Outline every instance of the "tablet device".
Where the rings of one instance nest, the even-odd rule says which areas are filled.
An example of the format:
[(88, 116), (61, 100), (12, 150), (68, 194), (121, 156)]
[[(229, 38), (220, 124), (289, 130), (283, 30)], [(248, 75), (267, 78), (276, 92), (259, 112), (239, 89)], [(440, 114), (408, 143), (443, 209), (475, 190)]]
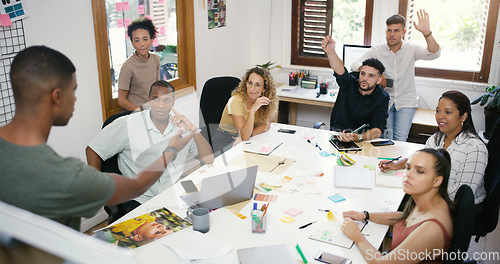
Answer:
[(362, 150), (360, 146), (355, 143), (357, 142), (344, 142), (332, 137), (329, 141), (338, 151), (360, 151)]
[(394, 145), (394, 142), (390, 140), (384, 140), (380, 141), (376, 141), (370, 143), (375, 147), (380, 146)]

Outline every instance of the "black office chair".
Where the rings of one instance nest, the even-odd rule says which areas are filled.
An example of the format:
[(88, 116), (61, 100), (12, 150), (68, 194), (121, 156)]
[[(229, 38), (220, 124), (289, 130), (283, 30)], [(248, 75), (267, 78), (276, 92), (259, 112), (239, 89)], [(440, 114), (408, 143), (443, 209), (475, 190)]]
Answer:
[(474, 227), (473, 235), (475, 235), (475, 241), (478, 242), (481, 236), (484, 236), (496, 229), (498, 221), (500, 204), (500, 166), (499, 162), (500, 158), (500, 120), (497, 120), (487, 146), (488, 150), (488, 163), (485, 171), (484, 180), (484, 184), (487, 194), (484, 203), (483, 209), (476, 217)]
[(214, 77), (205, 82), (200, 100), (200, 108), (205, 125), (210, 145), (212, 146), (212, 136), (214, 135), (227, 102), (231, 96), (231, 92), (237, 87), (241, 80), (238, 77), (225, 76), (221, 77)]
[[(108, 224), (110, 224), (118, 219), (130, 211), (131, 205), (136, 203), (126, 202), (120, 204), (109, 206), (104, 207), (105, 211), (109, 214), (108, 220)], [(111, 173), (122, 174), (118, 167), (118, 154), (106, 160), (101, 162), (101, 171)], [(125, 111), (113, 115), (108, 118), (103, 124), (102, 129), (108, 125), (118, 118), (124, 116), (131, 114), (134, 111)]]
[[(471, 238), (474, 225), (474, 219), (470, 216), (470, 212), (474, 212), (474, 195), (470, 186), (466, 185), (461, 185), (456, 194), (454, 202), (455, 204), (455, 214), (453, 217), (454, 221), (453, 234), (449, 250), (448, 248), (448, 253), (455, 252), (455, 254), (448, 254), (451, 255), (457, 255), (463, 252), (467, 252)], [(459, 257), (453, 260), (449, 259), (443, 262), (449, 264), (452, 263), (464, 263)]]

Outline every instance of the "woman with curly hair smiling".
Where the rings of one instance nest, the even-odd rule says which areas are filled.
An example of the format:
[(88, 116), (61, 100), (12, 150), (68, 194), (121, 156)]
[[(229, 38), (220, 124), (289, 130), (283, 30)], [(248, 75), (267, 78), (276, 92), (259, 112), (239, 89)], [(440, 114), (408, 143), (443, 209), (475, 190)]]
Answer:
[(238, 86), (233, 92), (224, 110), (217, 130), (212, 141), (214, 153), (223, 152), (232, 146), (235, 139), (246, 141), (252, 136), (268, 131), (270, 127), (270, 124), (277, 114), (278, 106), (278, 102), (274, 80), (269, 71), (263, 68), (256, 67), (247, 71)]

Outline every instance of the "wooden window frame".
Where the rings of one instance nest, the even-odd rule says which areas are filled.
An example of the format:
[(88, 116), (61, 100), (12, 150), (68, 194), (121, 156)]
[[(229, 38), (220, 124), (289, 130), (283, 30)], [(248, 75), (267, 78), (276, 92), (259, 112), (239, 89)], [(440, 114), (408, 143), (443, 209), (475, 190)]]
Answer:
[[(416, 76), (448, 79), (469, 81), (487, 83), (488, 81), (491, 68), (492, 59), (495, 37), (498, 15), (499, 6), (500, 0), (490, 0), (490, 4), (488, 12), (487, 22), (484, 47), (482, 58), (481, 67), (479, 71), (467, 71), (451, 70), (435, 69), (419, 67), (414, 68)], [(406, 18), (408, 7), (408, 0), (399, 0), (399, 13)]]
[[(176, 0), (178, 45), (177, 47), (178, 57), (178, 77), (169, 81), (174, 87), (176, 91), (190, 87), (196, 87), (195, 37), (194, 30), (194, 6), (193, 1)], [(100, 91), (103, 116), (103, 121), (112, 115), (119, 112), (121, 108), (118, 104), (117, 99), (112, 99), (111, 79), (107, 27), (105, 0), (92, 0), (92, 8), (96, 48)]]
[[(327, 58), (299, 56), (300, 28), (300, 4), (301, 0), (292, 0), (292, 11), (291, 44), (291, 64), (294, 65), (317, 66), (320, 67), (330, 67)], [(372, 22), (373, 14), (374, 0), (366, 0), (364, 30), (364, 38), (363, 45), (371, 45)]]

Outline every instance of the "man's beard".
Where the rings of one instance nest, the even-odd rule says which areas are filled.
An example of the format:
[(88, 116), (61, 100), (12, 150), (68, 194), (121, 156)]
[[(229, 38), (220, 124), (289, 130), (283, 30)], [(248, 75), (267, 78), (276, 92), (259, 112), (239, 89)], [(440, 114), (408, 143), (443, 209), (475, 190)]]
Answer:
[(360, 90), (365, 91), (369, 91), (375, 88), (377, 84), (374, 85), (370, 87), (368, 83), (367, 84), (368, 87), (367, 88), (363, 88), (361, 85), (361, 82), (359, 86)]

